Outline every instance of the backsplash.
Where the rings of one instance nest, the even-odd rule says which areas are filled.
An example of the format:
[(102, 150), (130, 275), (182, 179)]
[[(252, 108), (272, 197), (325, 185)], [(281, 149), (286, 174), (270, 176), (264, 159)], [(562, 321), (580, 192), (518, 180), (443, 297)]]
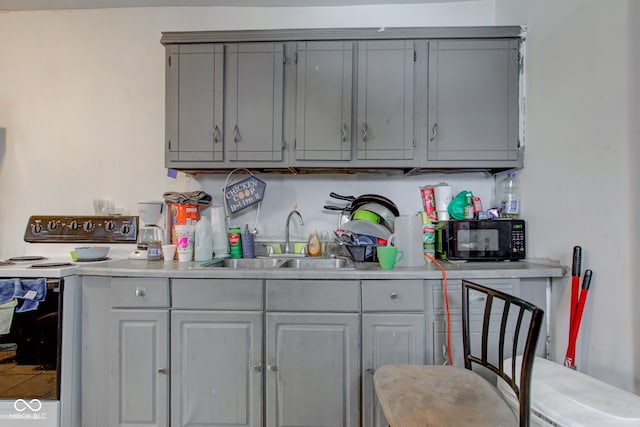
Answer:
[[(305, 240), (311, 231), (332, 231), (338, 226), (340, 212), (323, 209), (324, 205), (333, 205), (344, 206), (347, 202), (334, 199), (328, 195), (332, 192), (342, 195), (380, 194), (392, 200), (398, 207), (401, 215), (411, 215), (423, 210), (419, 187), (446, 182), (452, 186), (454, 195), (463, 190), (468, 190), (481, 197), (484, 209), (495, 206), (495, 181), (494, 176), (480, 172), (447, 174), (443, 173), (433, 173), (410, 176), (382, 173), (331, 174), (315, 175), (261, 174), (256, 176), (267, 184), (264, 198), (259, 210), (259, 218), (256, 226), (259, 240), (283, 239), (286, 217), (296, 204), (304, 219), (304, 226), (292, 221), (291, 230), (292, 239)], [(222, 206), (222, 190), (227, 175), (199, 175), (195, 178), (201, 185), (201, 189), (212, 195), (216, 206)], [(255, 226), (257, 209), (255, 205), (235, 214), (231, 219), (232, 224)], [(229, 182), (235, 182), (247, 177), (247, 173), (235, 172)]]

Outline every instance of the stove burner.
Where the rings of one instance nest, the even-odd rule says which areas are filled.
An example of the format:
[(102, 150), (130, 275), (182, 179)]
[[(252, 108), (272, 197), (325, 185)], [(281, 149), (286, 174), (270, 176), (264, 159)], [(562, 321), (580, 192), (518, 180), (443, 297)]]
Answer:
[(0, 261), (0, 266), (5, 266), (14, 265), (15, 263), (11, 261), (7, 260), (8, 261)]
[(51, 262), (49, 263), (44, 263), (34, 264), (29, 267), (30, 268), (47, 268), (66, 267), (71, 266), (75, 265), (75, 264), (68, 262)]
[(112, 259), (109, 257), (103, 257), (101, 258), (84, 258), (82, 259), (78, 258), (75, 262), (83, 263), (84, 262), (91, 262), (106, 261)]
[(46, 257), (42, 256), (16, 256), (18, 257), (13, 257), (8, 259), (7, 261), (37, 261), (46, 259)]

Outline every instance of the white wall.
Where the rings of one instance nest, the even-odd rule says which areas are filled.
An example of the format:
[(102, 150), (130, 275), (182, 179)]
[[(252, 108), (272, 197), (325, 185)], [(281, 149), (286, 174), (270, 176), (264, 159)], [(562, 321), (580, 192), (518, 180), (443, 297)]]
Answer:
[[(531, 253), (559, 259), (566, 265), (571, 265), (571, 251), (574, 244), (583, 246), (583, 269), (592, 268), (594, 275), (582, 323), (576, 356), (578, 369), (622, 388), (639, 392), (638, 337), (640, 333), (636, 306), (638, 302), (636, 241), (640, 235), (636, 223), (638, 208), (637, 184), (638, 142), (638, 36), (639, 8), (634, 6), (634, 14), (628, 14), (633, 1), (566, 0), (561, 2), (549, 0), (500, 0), (496, 2), (497, 24), (511, 23), (526, 24), (528, 28), (527, 45), (526, 153), (523, 177), (524, 196), (523, 209), (529, 224), (529, 249)], [(569, 280), (556, 281), (557, 311), (550, 313), (554, 321), (555, 360), (563, 361), (568, 335)], [(628, 91), (631, 85), (635, 86), (635, 97)], [(635, 64), (630, 58), (635, 49)], [(636, 37), (631, 37), (632, 26)]]

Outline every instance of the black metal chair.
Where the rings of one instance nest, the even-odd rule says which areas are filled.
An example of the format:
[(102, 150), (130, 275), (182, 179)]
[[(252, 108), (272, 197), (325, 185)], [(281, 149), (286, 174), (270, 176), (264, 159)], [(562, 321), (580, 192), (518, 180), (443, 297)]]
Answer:
[[(464, 368), (449, 366), (387, 365), (375, 371), (374, 377), (375, 391), (389, 425), (393, 427), (438, 426), (514, 426), (528, 427), (530, 416), (530, 392), (532, 372), (536, 346), (542, 325), (544, 313), (542, 309), (517, 297), (468, 281), (462, 281), (462, 332)], [(519, 415), (515, 414), (495, 387), (495, 381), (505, 381), (513, 390), (519, 401)], [(482, 323), (481, 333), (471, 327)], [(511, 362), (506, 367), (504, 361), (509, 358)], [(483, 367), (473, 371), (474, 364)], [(497, 380), (489, 382), (497, 376)]]

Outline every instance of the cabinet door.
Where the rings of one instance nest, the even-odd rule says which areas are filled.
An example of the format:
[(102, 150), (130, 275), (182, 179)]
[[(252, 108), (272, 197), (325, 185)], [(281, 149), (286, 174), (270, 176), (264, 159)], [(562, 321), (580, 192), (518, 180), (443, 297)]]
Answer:
[(373, 374), (376, 369), (388, 364), (425, 364), (425, 318), (423, 314), (362, 314), (362, 338), (363, 360), (362, 364), (363, 392), (363, 426), (387, 427), (388, 424), (376, 398), (373, 383)]
[(262, 314), (258, 312), (235, 312), (185, 311), (177, 310), (172, 312), (171, 323), (172, 337), (171, 352), (172, 356), (171, 397), (171, 425), (175, 427), (182, 426), (198, 427), (211, 426), (251, 426), (258, 427), (262, 425), (262, 340)]
[(155, 427), (168, 426), (169, 409), (168, 392), (169, 383), (168, 376), (168, 310), (111, 310), (111, 334), (109, 388), (111, 419), (109, 425), (121, 427), (130, 426), (151, 426)]
[(406, 160), (414, 158), (414, 75), (415, 53), (413, 41), (368, 41), (358, 42), (357, 119), (357, 160)]
[(444, 40), (429, 42), (428, 136), (427, 161), (464, 161), (458, 165), (472, 167), (490, 165), (486, 161), (503, 161), (505, 166), (516, 166), (519, 155), (518, 105), (519, 87), (518, 42), (514, 40)]
[(299, 42), (297, 48), (296, 125), (295, 160), (351, 160), (352, 70), (354, 42)]
[(167, 166), (171, 166), (175, 163), (184, 167), (196, 162), (212, 166), (223, 160), (223, 44), (186, 44), (173, 46), (167, 55), (166, 74), (166, 124), (167, 146)]
[(284, 90), (284, 45), (269, 43), (243, 43), (227, 45), (225, 55), (226, 82), (225, 113), (225, 149), (229, 161), (260, 161), (279, 162), (283, 160), (283, 116)]
[[(433, 308), (432, 333), (433, 357), (427, 363), (440, 364), (444, 363), (447, 357), (446, 347), (447, 343), (447, 327), (444, 291), (441, 281), (433, 281), (427, 295), (430, 301), (426, 303)], [(450, 336), (451, 354), (454, 366), (464, 367), (462, 340), (461, 280), (449, 280), (447, 288), (447, 293), (451, 317), (451, 332)], [(474, 349), (478, 348), (482, 330), (485, 299), (483, 295), (475, 295), (471, 292), (469, 301), (470, 307), (470, 324), (471, 344)], [(503, 292), (519, 296), (520, 288), (519, 279), (483, 279), (474, 281)], [(489, 342), (497, 342), (500, 319), (492, 320), (488, 336)], [(490, 347), (489, 357), (497, 360), (497, 347)], [(492, 311), (493, 315), (501, 315), (501, 306), (495, 305)], [(512, 330), (508, 329), (505, 343), (511, 342)], [(507, 352), (511, 350), (511, 346), (506, 346)]]
[(359, 422), (359, 403), (358, 346), (359, 324), (358, 314), (298, 313), (267, 313), (266, 344), (266, 407), (267, 427), (283, 426), (314, 427), (336, 426), (357, 427)]

